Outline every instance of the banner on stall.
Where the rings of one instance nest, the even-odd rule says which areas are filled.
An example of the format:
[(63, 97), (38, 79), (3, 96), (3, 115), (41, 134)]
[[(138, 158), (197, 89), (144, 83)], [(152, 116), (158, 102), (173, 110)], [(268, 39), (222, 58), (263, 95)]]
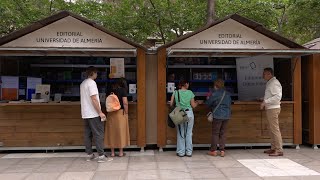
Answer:
[(238, 94), (238, 100), (243, 101), (249, 101), (256, 100), (260, 98), (263, 98), (265, 89), (266, 82), (263, 78), (263, 69), (269, 67), (273, 69), (273, 57), (269, 56), (256, 56), (258, 57), (238, 58), (236, 60), (237, 72)]
[(32, 98), (32, 94), (35, 94), (36, 90), (36, 86), (42, 84), (42, 79), (40, 78), (27, 77), (27, 100), (31, 100)]
[(109, 77), (112, 78), (120, 78), (125, 77), (124, 59), (125, 58), (110, 58), (110, 73)]
[(13, 76), (2, 76), (1, 79), (1, 83), (0, 81), (1, 87), (1, 99), (4, 100), (18, 100), (18, 96), (19, 82), (19, 77)]

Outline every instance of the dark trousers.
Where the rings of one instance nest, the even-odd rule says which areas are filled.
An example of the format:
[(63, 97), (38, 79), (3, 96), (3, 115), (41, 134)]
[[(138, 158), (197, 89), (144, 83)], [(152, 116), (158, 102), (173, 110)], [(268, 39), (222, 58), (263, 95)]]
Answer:
[(225, 144), (226, 138), (225, 133), (228, 121), (229, 120), (220, 120), (214, 119), (212, 123), (212, 136), (211, 151), (215, 151), (217, 150), (217, 146), (219, 143), (219, 150), (221, 151), (225, 151)]
[(94, 118), (84, 119), (85, 128), (84, 141), (85, 141), (86, 153), (89, 155), (93, 153), (92, 146), (92, 140), (94, 136), (94, 139), (97, 151), (99, 155), (100, 156), (104, 155), (104, 125), (99, 116)]

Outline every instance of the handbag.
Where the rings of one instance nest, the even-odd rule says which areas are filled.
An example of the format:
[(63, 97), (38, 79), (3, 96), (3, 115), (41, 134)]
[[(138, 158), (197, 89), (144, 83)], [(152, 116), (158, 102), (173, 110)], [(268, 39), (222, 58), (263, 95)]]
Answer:
[(169, 116), (175, 125), (177, 125), (187, 122), (189, 119), (186, 113), (180, 106), (180, 98), (179, 91), (177, 91), (178, 95), (178, 103), (176, 107), (174, 109), (169, 115)]
[(225, 96), (226, 92), (225, 90), (223, 94), (223, 95), (218, 104), (213, 111), (214, 112), (210, 112), (207, 114), (207, 118), (208, 122), (213, 122), (213, 118), (214, 120), (213, 115), (217, 109), (220, 105)]
[(175, 128), (175, 125), (173, 121), (172, 120), (168, 114), (167, 125), (171, 128)]
[[(174, 123), (170, 117), (168, 113), (167, 121), (167, 125), (171, 128), (175, 128), (176, 127)], [(172, 108), (170, 108), (169, 111), (170, 112), (174, 109)]]

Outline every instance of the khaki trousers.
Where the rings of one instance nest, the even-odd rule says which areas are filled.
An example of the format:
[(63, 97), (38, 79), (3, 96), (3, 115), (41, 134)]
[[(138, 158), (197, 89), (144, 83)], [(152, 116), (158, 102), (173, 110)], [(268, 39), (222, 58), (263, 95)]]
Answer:
[(282, 108), (277, 108), (275, 109), (268, 109), (266, 110), (266, 114), (269, 126), (269, 132), (271, 140), (271, 148), (272, 150), (276, 150), (277, 152), (281, 152), (283, 151), (282, 142), (282, 138), (279, 126), (279, 119), (278, 117), (280, 113), (281, 109)]

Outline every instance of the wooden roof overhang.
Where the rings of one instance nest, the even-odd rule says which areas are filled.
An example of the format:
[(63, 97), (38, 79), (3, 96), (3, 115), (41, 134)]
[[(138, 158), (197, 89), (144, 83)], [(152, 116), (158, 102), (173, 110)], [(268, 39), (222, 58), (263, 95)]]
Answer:
[(167, 56), (170, 57), (216, 57), (220, 56), (231, 57), (254, 56), (270, 55), (273, 56), (303, 56), (313, 54), (320, 53), (320, 50), (302, 49), (184, 49), (186, 48), (180, 49), (176, 49), (172, 48), (174, 49), (167, 49)]
[(0, 56), (90, 56), (99, 57), (103, 56), (110, 57), (136, 57), (137, 53), (137, 49), (136, 48), (126, 49), (128, 48), (122, 49), (118, 48), (114, 49), (108, 48), (37, 48), (29, 47), (31, 48), (21, 47), (22, 48), (16, 47), (0, 47)]
[[(256, 56), (263, 55), (286, 56), (301, 56), (315, 54), (320, 53), (320, 50), (314, 50), (308, 49), (282, 36), (267, 29), (262, 25), (256, 22), (241, 16), (237, 14), (233, 14), (223, 19), (216, 21), (213, 23), (205, 26), (195, 31), (182, 36), (171, 42), (159, 47), (158, 50), (159, 51), (166, 49), (166, 53), (168, 57), (196, 57), (203, 56), (207, 57), (220, 56), (232, 56), (236, 57), (243, 56)], [(193, 36), (200, 34), (204, 31), (217, 25), (229, 19), (232, 19), (261, 34), (287, 47), (287, 49), (218, 49), (192, 48), (173, 48), (174, 45), (184, 41)]]
[[(137, 54), (137, 49), (140, 49), (146, 53), (147, 49), (139, 44), (132, 41), (126, 38), (115, 33), (110, 31), (104, 27), (96, 23), (85, 18), (67, 11), (63, 11), (56, 14), (36, 22), (31, 25), (0, 38), (0, 56), (92, 56), (127, 57), (135, 57)], [(68, 16), (72, 17), (109, 35), (134, 47), (135, 48), (88, 48), (66, 47), (8, 47), (4, 45), (19, 38), (20, 38), (53, 23), (64, 18), (68, 17)]]

